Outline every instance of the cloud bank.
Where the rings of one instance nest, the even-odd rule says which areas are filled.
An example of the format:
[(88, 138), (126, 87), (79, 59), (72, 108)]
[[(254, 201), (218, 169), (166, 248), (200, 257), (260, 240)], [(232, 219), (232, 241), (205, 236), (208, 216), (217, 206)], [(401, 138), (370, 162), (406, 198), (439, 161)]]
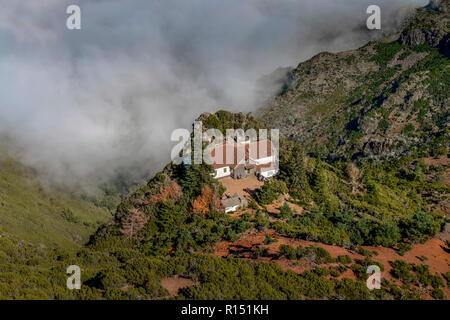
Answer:
[[(22, 162), (35, 168), (44, 176), (56, 183), (66, 185), (96, 185), (121, 172), (140, 174), (156, 172), (169, 160), (171, 147), (170, 134), (174, 128), (189, 128), (194, 118), (202, 112), (220, 109), (248, 112), (256, 108), (255, 84), (260, 77), (280, 67), (295, 65), (321, 51), (338, 51), (356, 48), (371, 39), (380, 37), (382, 33), (365, 29), (366, 9), (369, 4), (379, 4), (382, 10), (383, 32), (388, 33), (399, 25), (410, 8), (426, 4), (426, 0), (371, 1), (343, 0), (116, 0), (65, 1), (56, 0), (2, 0), (0, 15), (0, 132), (13, 137)], [(82, 30), (73, 31), (66, 28), (66, 7), (74, 3), (81, 7)]]

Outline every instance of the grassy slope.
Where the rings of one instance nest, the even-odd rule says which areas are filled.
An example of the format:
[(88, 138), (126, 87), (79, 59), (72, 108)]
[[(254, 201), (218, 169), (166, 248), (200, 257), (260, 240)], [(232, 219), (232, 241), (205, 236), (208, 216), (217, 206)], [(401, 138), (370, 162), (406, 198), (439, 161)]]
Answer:
[[(105, 222), (112, 217), (105, 209), (101, 209), (86, 201), (80, 199), (76, 196), (64, 193), (42, 185), (30, 170), (22, 166), (8, 155), (5, 147), (0, 146), (0, 232), (12, 234), (17, 237), (37, 244), (41, 243), (46, 245), (68, 247), (78, 247), (84, 244), (88, 239), (89, 235), (93, 233), (99, 223)], [(62, 212), (69, 209), (77, 217), (76, 222), (71, 222), (62, 217)]]

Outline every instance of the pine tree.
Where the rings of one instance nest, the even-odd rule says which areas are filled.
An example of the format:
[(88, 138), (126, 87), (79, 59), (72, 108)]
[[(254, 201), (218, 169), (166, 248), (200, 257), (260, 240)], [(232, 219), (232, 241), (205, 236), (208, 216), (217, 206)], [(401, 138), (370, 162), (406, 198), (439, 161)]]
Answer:
[(309, 198), (310, 192), (310, 188), (305, 166), (305, 161), (306, 157), (303, 148), (299, 145), (290, 141), (282, 141), (282, 152), (280, 152), (280, 177), (287, 185), (292, 196), (306, 200)]

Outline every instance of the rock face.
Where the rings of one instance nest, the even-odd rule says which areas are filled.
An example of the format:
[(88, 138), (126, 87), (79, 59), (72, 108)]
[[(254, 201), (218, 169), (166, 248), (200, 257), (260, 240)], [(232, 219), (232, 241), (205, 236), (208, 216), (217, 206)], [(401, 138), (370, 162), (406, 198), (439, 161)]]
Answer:
[(397, 41), (389, 43), (371, 42), (359, 49), (335, 54), (324, 52), (301, 64), (289, 72), (289, 86), (278, 95), (274, 97), (255, 115), (271, 127), (280, 129), (281, 135), (295, 140), (303, 144), (308, 152), (322, 157), (352, 159), (381, 159), (420, 152), (432, 153), (447, 148), (450, 140), (448, 136), (450, 96), (449, 29), (450, 25), (449, 0), (444, 0), (419, 9), (407, 22)]
[(446, 0), (442, 0), (440, 1), (430, 1), (433, 3), (437, 3), (438, 7), (438, 10), (445, 13), (449, 13), (450, 11), (450, 1)]
[(445, 56), (450, 57), (450, 36), (448, 35), (446, 35), (446, 36), (442, 41), (440, 45), (441, 50)]
[(449, 0), (444, 0), (442, 1), (431, 1), (427, 7), (419, 10), (418, 14), (413, 17), (399, 38), (400, 43), (409, 46), (428, 45), (440, 49), (447, 57), (449, 54), (449, 34), (450, 30), (449, 7)]
[(358, 131), (364, 134), (371, 134), (375, 132), (376, 132), (379, 123), (379, 119), (375, 118), (365, 117), (360, 117), (356, 119), (358, 123), (358, 128), (357, 126)]
[(429, 31), (417, 28), (414, 28), (403, 32), (400, 38), (400, 43), (409, 46), (416, 46), (420, 45), (427, 44), (433, 47), (437, 47), (443, 38), (445, 34), (439, 30), (438, 31), (434, 30)]

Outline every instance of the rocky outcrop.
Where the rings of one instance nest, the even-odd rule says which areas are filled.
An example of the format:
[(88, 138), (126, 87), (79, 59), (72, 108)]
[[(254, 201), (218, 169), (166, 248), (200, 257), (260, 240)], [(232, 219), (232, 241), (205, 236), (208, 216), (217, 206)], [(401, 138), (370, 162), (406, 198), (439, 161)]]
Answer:
[(434, 0), (431, 0), (430, 3), (433, 3), (431, 2), (437, 3), (438, 6), (438, 10), (445, 13), (450, 13), (450, 1), (448, 0), (442, 0), (438, 1)]
[(440, 50), (445, 56), (450, 57), (450, 36), (448, 33), (441, 41), (439, 45)]
[(357, 120), (358, 128), (357, 126), (358, 131), (364, 134), (370, 134), (375, 133), (378, 127), (379, 119), (370, 117), (359, 117)]
[(447, 56), (449, 56), (449, 31), (450, 19), (449, 0), (444, 0), (439, 2), (435, 1), (431, 1), (427, 7), (419, 10), (418, 14), (413, 17), (401, 34), (399, 40), (404, 45), (410, 46), (427, 45), (437, 48)]
[(447, 33), (442, 30), (426, 30), (418, 28), (413, 28), (403, 32), (401, 35), (399, 40), (402, 44), (410, 46), (415, 46), (420, 45), (427, 44), (433, 47), (439, 47), (442, 41), (447, 34)]
[(407, 22), (397, 41), (387, 42), (371, 42), (356, 50), (338, 53), (320, 53), (311, 59), (300, 64), (290, 72), (289, 85), (282, 93), (272, 98), (256, 115), (260, 119), (269, 127), (280, 129), (281, 136), (295, 140), (303, 145), (308, 153), (331, 159), (373, 159), (378, 160), (421, 152), (438, 153), (448, 147), (448, 140), (439, 138), (449, 126), (448, 108), (450, 101), (448, 75), (450, 68), (450, 60), (443, 59), (438, 50), (449, 58), (449, 31), (450, 23), (448, 5), (450, 0), (434, 2), (425, 8), (420, 8)]

